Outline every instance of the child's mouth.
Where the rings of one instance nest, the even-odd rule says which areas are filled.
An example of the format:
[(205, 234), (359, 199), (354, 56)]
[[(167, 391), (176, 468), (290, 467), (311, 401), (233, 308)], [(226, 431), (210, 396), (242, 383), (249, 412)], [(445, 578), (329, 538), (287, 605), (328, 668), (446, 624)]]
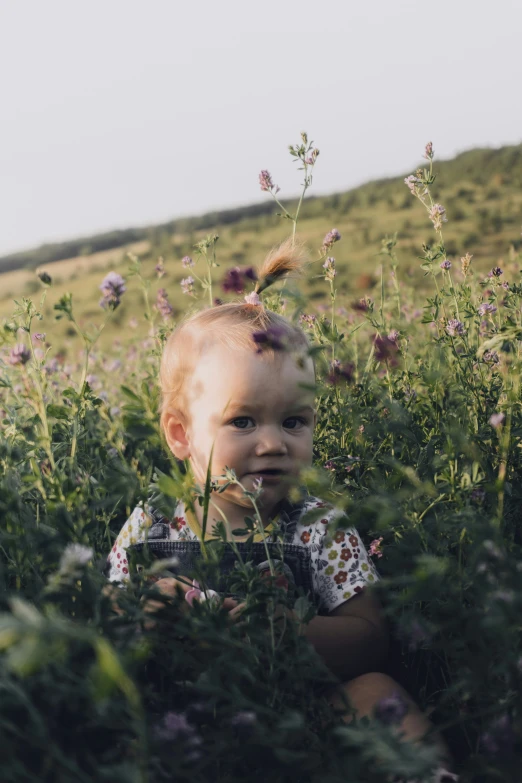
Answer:
[(273, 469), (264, 469), (266, 470), (251, 472), (253, 473), (249, 474), (255, 478), (262, 478), (263, 482), (269, 483), (279, 481), (284, 475), (284, 471), (275, 468)]

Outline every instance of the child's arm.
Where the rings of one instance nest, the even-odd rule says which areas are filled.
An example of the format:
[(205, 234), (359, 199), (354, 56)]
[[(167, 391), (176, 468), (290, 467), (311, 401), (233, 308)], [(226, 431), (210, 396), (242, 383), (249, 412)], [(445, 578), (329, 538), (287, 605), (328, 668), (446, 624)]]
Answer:
[(326, 616), (315, 616), (303, 629), (303, 634), (310, 642), (334, 674), (342, 681), (348, 680), (366, 672), (381, 670), (386, 660), (388, 651), (388, 632), (379, 602), (369, 591), (365, 590), (334, 609)]

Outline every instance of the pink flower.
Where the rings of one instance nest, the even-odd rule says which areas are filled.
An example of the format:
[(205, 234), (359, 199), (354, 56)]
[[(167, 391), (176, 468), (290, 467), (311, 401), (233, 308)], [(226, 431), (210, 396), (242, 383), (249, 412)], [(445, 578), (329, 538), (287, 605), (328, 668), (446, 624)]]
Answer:
[(257, 292), (254, 291), (244, 297), (246, 303), (251, 305), (255, 305), (256, 306), (261, 305), (261, 300)]
[(502, 425), (505, 420), (505, 414), (501, 412), (497, 412), (499, 413), (492, 414), (489, 419), (489, 423), (493, 428), (498, 429)]
[(274, 185), (272, 178), (270, 174), (267, 170), (262, 170), (259, 175), (259, 183), (262, 191), (267, 191), (276, 194), (279, 192), (280, 188), (276, 185)]
[(217, 598), (219, 601), (219, 594), (215, 591), (209, 589), (205, 591), (200, 589), (199, 583), (195, 580), (193, 580), (193, 586), (185, 595), (185, 599), (192, 607), (194, 600), (195, 600), (201, 603), (208, 601), (215, 603)]
[(426, 144), (424, 156), (423, 157), (428, 160), (432, 160), (434, 155), (433, 150), (433, 145), (431, 141)]
[(381, 545), (384, 537), (380, 537), (380, 538), (373, 540), (370, 544), (369, 552), (370, 556), (380, 558), (383, 554), (381, 549)]

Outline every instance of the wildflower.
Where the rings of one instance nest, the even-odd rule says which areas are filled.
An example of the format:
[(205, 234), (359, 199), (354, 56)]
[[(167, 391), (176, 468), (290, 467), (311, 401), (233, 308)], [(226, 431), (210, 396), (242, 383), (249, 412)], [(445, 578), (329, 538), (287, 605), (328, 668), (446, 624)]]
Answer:
[(335, 265), (335, 258), (331, 257), (327, 257), (322, 267), (325, 269), (325, 279), (332, 282), (336, 274)]
[(373, 540), (370, 544), (369, 552), (370, 556), (373, 556), (379, 558), (383, 555), (382, 551), (381, 546), (383, 539), (383, 537), (379, 537), (378, 539)]
[(327, 382), (334, 386), (343, 381), (348, 384), (353, 380), (355, 367), (353, 363), (346, 363), (343, 366), (339, 360), (333, 360), (330, 366), (330, 370), (327, 376)]
[(332, 471), (334, 471), (336, 467), (334, 462), (332, 460), (328, 460), (324, 465), (325, 469)]
[(186, 256), (182, 258), (181, 263), (184, 268), (191, 268), (195, 266), (195, 264), (193, 260), (190, 256)]
[(433, 150), (433, 145), (431, 141), (426, 144), (424, 155), (423, 157), (427, 160), (432, 160), (434, 155)]
[(256, 353), (261, 353), (265, 350), (271, 349), (277, 351), (285, 350), (285, 345), (283, 339), (284, 332), (281, 327), (269, 326), (266, 330), (262, 331), (254, 332), (252, 336), (254, 342), (258, 347)]
[(182, 289), (183, 294), (192, 294), (194, 289), (194, 277), (190, 276), (181, 280), (180, 285)]
[(299, 318), (299, 322), (302, 324), (309, 326), (313, 326), (317, 320), (316, 316), (312, 314), (301, 314)]
[(25, 345), (20, 343), (13, 347), (10, 352), (8, 360), (8, 363), (14, 366), (17, 365), (24, 365), (31, 359), (31, 354), (29, 350)]
[(312, 166), (314, 165), (319, 154), (319, 150), (316, 148), (314, 148), (311, 153), (306, 159), (305, 157), (305, 163), (308, 165)]
[(480, 743), (487, 755), (492, 756), (506, 755), (512, 752), (515, 740), (510, 718), (506, 713), (495, 720), (490, 726), (487, 732), (483, 733), (480, 739)]
[(499, 267), (498, 266), (493, 268), (492, 269), (488, 274), (487, 277), (490, 278), (494, 277), (498, 278), (499, 277), (503, 274), (503, 270)]
[(392, 342), (397, 343), (397, 341), (400, 335), (399, 331), (395, 329), (393, 329), (388, 335), (388, 339)]
[(397, 343), (384, 336), (383, 337), (376, 335), (373, 340), (375, 356), (376, 360), (380, 362), (389, 362), (391, 366), (396, 366), (398, 362), (396, 356), (399, 350)]
[(205, 590), (200, 588), (199, 583), (195, 580), (193, 580), (193, 587), (185, 593), (185, 599), (192, 607), (194, 600), (195, 600), (201, 603), (208, 601), (214, 603), (219, 602), (219, 595), (216, 591), (209, 589)]
[(99, 287), (103, 294), (103, 297), (100, 301), (100, 306), (105, 309), (108, 308), (114, 310), (118, 307), (121, 301), (121, 297), (126, 290), (125, 282), (122, 276), (112, 270), (106, 276)]
[(171, 305), (168, 300), (168, 294), (164, 288), (160, 288), (157, 293), (157, 297), (156, 301), (155, 306), (157, 310), (162, 316), (165, 320), (173, 315), (173, 309)]
[(497, 311), (497, 307), (489, 303), (482, 303), (478, 308), (477, 312), (481, 316), (483, 316), (487, 314), (493, 314)]
[(493, 428), (498, 429), (502, 425), (505, 420), (505, 413), (499, 412), (491, 415), (488, 422)]
[(46, 337), (46, 333), (33, 333), (32, 338), (33, 342), (44, 342)]
[(280, 189), (278, 185), (274, 185), (272, 178), (270, 174), (267, 170), (262, 170), (259, 175), (259, 183), (262, 191), (267, 191), (274, 194), (274, 195), (278, 193)]
[(257, 292), (255, 291), (245, 296), (245, 303), (252, 305), (257, 306), (261, 304), (261, 300)]
[(471, 262), (473, 255), (472, 255), (468, 253), (464, 256), (460, 258), (461, 262), (462, 273), (466, 276), (468, 272)]
[(373, 303), (370, 299), (366, 298), (361, 298), (361, 299), (351, 304), (353, 309), (359, 312), (367, 312), (370, 310)]
[(90, 547), (75, 543), (69, 543), (66, 547), (61, 556), (59, 567), (60, 572), (75, 572), (80, 568), (86, 565), (94, 556), (94, 550)]
[(156, 729), (156, 735), (159, 739), (166, 740), (175, 740), (181, 735), (189, 735), (194, 733), (195, 729), (188, 721), (184, 713), (178, 713), (173, 711), (169, 711), (164, 715), (161, 723)]
[(484, 362), (492, 364), (496, 364), (500, 362), (499, 354), (495, 351), (488, 351), (484, 352), (483, 357)]
[(446, 259), (440, 263), (440, 268), (444, 270), (448, 270), (450, 269), (452, 265), (450, 261), (447, 259)]
[(257, 275), (252, 266), (242, 270), (239, 266), (233, 268), (228, 270), (222, 283), (222, 289), (226, 292), (242, 293), (244, 289), (247, 280), (253, 281), (257, 280)]
[(325, 237), (323, 241), (322, 248), (323, 252), (327, 251), (333, 244), (341, 239), (341, 236), (338, 230), (335, 228), (328, 232)]
[(36, 274), (44, 285), (51, 285), (52, 281), (52, 280), (51, 276), (46, 272), (44, 271), (40, 271)]
[(421, 181), (416, 175), (410, 175), (404, 179), (404, 182), (407, 186), (412, 194), (416, 196), (418, 186)]
[(482, 505), (485, 499), (486, 495), (485, 491), (481, 488), (474, 488), (471, 493), (471, 500), (474, 504), (478, 505)]
[(457, 319), (450, 319), (446, 325), (446, 329), (447, 333), (451, 336), (462, 335), (465, 333), (465, 328), (462, 322)]
[(429, 212), (429, 216), (433, 223), (435, 230), (440, 230), (442, 227), (442, 223), (447, 222), (446, 211), (442, 205), (438, 204), (434, 204), (431, 208)]
[(374, 715), (377, 720), (386, 725), (399, 724), (408, 712), (408, 706), (406, 701), (398, 692), (394, 692), (388, 697), (381, 699), (376, 705), (374, 709)]
[(157, 262), (155, 266), (155, 270), (157, 274), (158, 278), (162, 278), (165, 274), (164, 265), (164, 259), (161, 257), (159, 257)]

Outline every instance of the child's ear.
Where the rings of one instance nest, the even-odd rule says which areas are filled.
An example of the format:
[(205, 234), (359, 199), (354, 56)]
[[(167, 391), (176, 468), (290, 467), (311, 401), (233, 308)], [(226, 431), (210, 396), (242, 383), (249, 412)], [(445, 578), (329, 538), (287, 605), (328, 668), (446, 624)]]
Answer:
[(190, 447), (187, 435), (186, 427), (181, 418), (176, 412), (169, 412), (166, 417), (164, 430), (167, 443), (169, 448), (176, 458), (183, 460), (190, 458)]

